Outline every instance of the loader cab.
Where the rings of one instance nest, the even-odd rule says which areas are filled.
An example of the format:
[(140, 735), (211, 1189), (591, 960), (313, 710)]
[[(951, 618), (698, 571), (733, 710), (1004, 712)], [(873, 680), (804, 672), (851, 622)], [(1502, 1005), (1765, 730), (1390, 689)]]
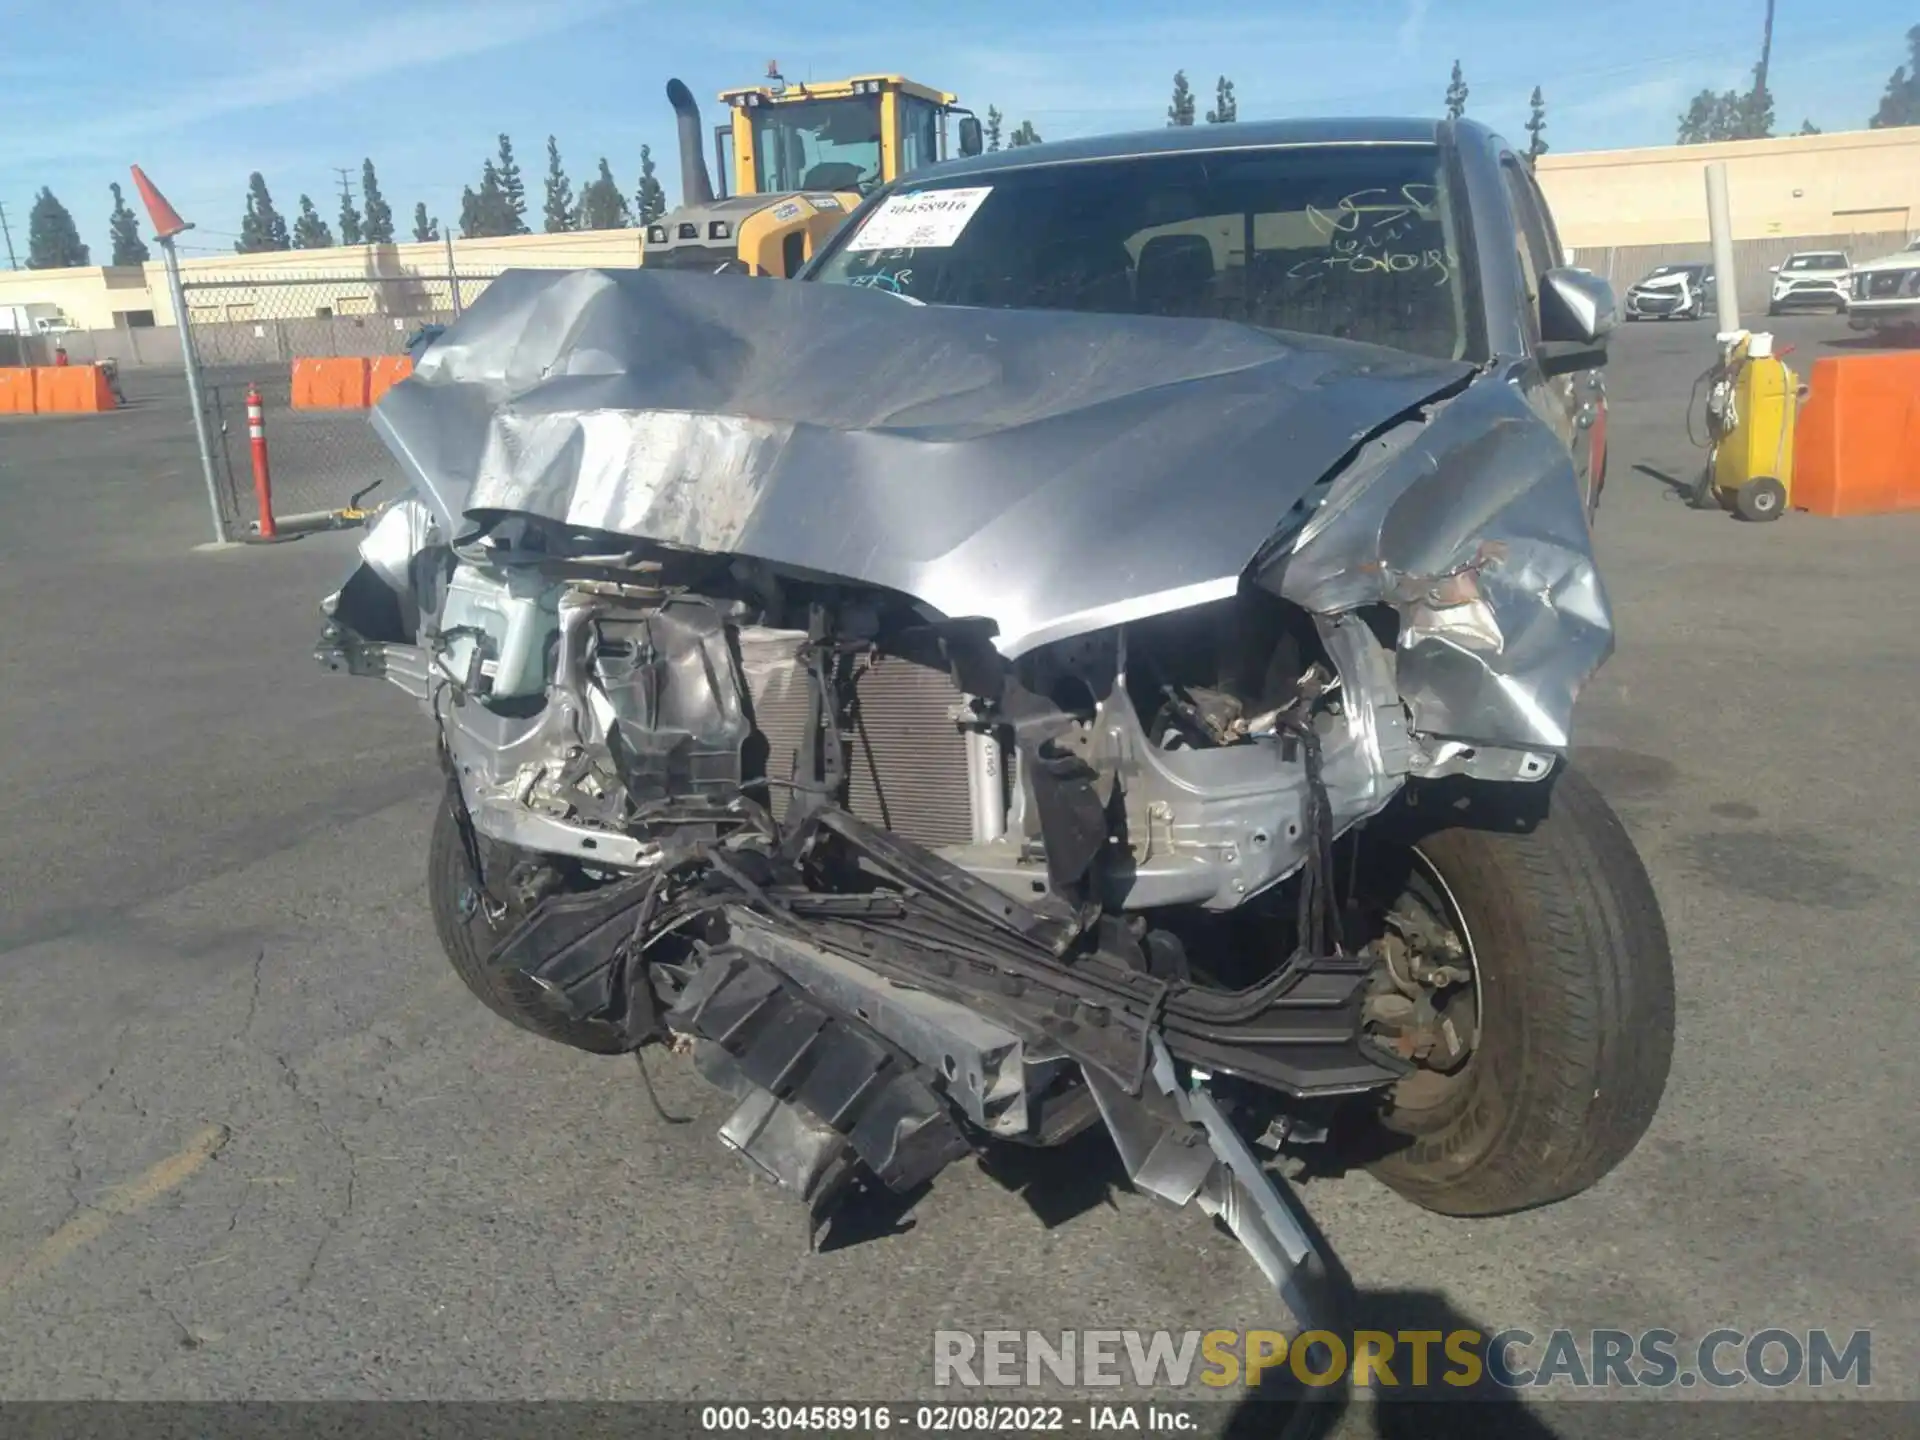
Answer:
[(684, 82), (671, 80), (666, 91), (678, 124), (684, 192), (681, 206), (647, 225), (642, 266), (788, 278), (798, 273), (866, 195), (885, 183), (948, 158), (948, 116), (959, 117), (957, 149), (963, 156), (981, 153), (980, 124), (952, 95), (890, 74), (821, 83), (789, 84), (772, 65), (763, 84), (722, 92), (730, 120), (714, 130), (716, 169), (709, 175), (698, 107)]
[[(869, 75), (822, 83), (789, 82), (772, 66), (762, 84), (722, 92), (720, 98), (731, 108), (730, 123), (716, 132), (718, 174), (733, 193), (771, 195), (809, 189), (862, 197), (882, 185), (950, 157), (949, 117), (971, 118), (952, 95), (895, 75)], [(956, 153), (977, 154), (976, 127), (962, 124)]]

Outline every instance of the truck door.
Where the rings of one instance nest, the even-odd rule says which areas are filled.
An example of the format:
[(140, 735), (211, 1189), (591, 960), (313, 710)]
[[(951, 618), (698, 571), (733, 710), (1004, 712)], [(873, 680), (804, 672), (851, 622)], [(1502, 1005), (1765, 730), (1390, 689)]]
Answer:
[[(1542, 377), (1530, 387), (1530, 402), (1567, 445), (1589, 516), (1596, 510), (1604, 474), (1606, 400), (1600, 370), (1592, 369), (1550, 378)], [(1517, 155), (1502, 153), (1501, 165), (1515, 224), (1521, 272), (1526, 289), (1525, 304), (1527, 331), (1531, 345), (1539, 342), (1539, 302), (1545, 271), (1565, 264), (1563, 252), (1548, 211), (1530, 172)]]

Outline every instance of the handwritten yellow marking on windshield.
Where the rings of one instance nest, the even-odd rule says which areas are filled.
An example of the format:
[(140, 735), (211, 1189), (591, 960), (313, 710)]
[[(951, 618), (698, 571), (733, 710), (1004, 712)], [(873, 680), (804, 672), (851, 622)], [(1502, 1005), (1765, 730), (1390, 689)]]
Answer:
[(225, 1125), (211, 1125), (196, 1133), (181, 1150), (154, 1165), (128, 1183), (108, 1191), (97, 1203), (83, 1208), (18, 1261), (0, 1271), (0, 1295), (45, 1276), (75, 1252), (105, 1234), (115, 1220), (136, 1213), (182, 1185), (226, 1145), (232, 1132)]

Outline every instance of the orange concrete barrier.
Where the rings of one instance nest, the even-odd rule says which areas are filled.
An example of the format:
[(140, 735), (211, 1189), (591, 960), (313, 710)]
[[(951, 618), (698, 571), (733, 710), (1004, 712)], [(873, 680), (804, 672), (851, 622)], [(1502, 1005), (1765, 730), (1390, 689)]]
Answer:
[(306, 357), (294, 360), (292, 368), (291, 407), (297, 409), (366, 408), (368, 404), (369, 378), (369, 361), (363, 357), (327, 358)]
[(1920, 507), (1920, 352), (1820, 358), (1813, 363), (1808, 396), (1798, 412), (1792, 504), (1811, 513), (1828, 516), (1876, 514)]
[(34, 370), (29, 367), (0, 367), (0, 414), (11, 414), (22, 415), (35, 413), (34, 394)]
[(377, 405), (388, 389), (411, 375), (413, 367), (412, 357), (405, 355), (376, 357), (371, 361), (369, 375), (369, 405)]
[[(25, 409), (16, 409), (12, 413), (99, 413), (114, 410), (117, 406), (112, 392), (99, 368), (92, 365), (35, 367), (20, 373), (30, 377), (25, 383), (30, 389), (30, 399)], [(21, 394), (14, 399), (16, 404), (28, 398)]]
[(69, 413), (103, 413), (117, 409), (116, 400), (103, 372), (96, 364), (64, 367), (56, 372), (65, 377), (56, 384), (62, 411)]
[(297, 358), (292, 362), (291, 371), (290, 408), (313, 408), (313, 389), (320, 362), (314, 359)]

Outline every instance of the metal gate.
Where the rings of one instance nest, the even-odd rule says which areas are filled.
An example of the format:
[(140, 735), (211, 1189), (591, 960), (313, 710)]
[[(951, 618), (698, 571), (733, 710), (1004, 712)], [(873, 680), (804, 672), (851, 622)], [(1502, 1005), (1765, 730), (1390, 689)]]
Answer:
[(293, 408), (292, 369), (298, 359), (398, 356), (425, 325), (449, 325), (495, 276), (465, 272), (433, 275), (330, 274), (215, 277), (197, 276), (182, 281), (189, 349), (210, 431), (216, 497), (225, 539), (239, 539), (254, 531), (258, 518), (247, 415), (247, 395), (257, 388), (264, 410), (274, 513), (279, 516), (342, 511), (363, 496), (365, 505), (377, 504), (400, 483), (399, 467), (371, 429), (367, 408)]

